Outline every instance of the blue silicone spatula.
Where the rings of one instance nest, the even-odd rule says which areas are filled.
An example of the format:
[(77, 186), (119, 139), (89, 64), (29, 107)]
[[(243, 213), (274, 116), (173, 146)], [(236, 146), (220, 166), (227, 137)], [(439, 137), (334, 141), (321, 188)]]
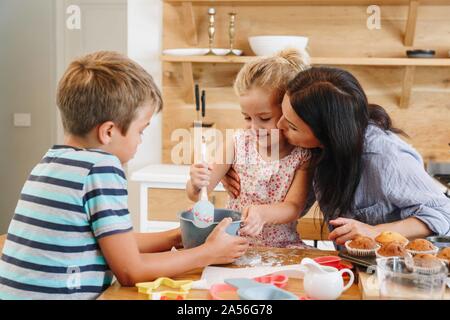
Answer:
[[(193, 216), (193, 222), (196, 227), (201, 228), (205, 228), (210, 226), (214, 221), (214, 206), (208, 199), (207, 187), (205, 186), (201, 188), (200, 196), (200, 200), (194, 205), (192, 210)], [(201, 158), (202, 162), (206, 162), (206, 146), (204, 141), (202, 138), (201, 153)]]
[(254, 280), (245, 278), (236, 278), (234, 279), (224, 279), (225, 283), (232, 286), (238, 288), (237, 293), (242, 300), (299, 300), (298, 296), (288, 291), (279, 288), (274, 285), (260, 283)]

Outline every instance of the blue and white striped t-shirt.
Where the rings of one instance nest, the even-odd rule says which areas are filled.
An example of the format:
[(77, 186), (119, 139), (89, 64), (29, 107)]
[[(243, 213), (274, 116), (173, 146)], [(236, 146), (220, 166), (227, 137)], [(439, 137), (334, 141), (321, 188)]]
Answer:
[(8, 233), (0, 261), (0, 299), (94, 299), (111, 284), (113, 276), (100, 250), (97, 240), (102, 237), (132, 230), (127, 201), (127, 182), (119, 159), (113, 155), (97, 150), (85, 150), (64, 146), (54, 146), (46, 154), (42, 160), (32, 171), (22, 190)]

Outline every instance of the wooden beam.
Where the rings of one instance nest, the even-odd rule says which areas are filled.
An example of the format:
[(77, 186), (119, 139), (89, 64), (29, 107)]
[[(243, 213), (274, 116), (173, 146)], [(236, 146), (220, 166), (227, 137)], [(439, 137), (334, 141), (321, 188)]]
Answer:
[(195, 103), (194, 90), (194, 85), (195, 87), (194, 81), (192, 63), (190, 62), (182, 62), (183, 77), (183, 81), (185, 90), (186, 103)]
[(415, 67), (416, 66), (407, 66), (406, 65), (403, 79), (402, 94), (400, 100), (400, 108), (405, 109), (403, 108), (408, 108), (410, 100), (411, 92), (414, 81)]
[(411, 0), (409, 4), (408, 16), (407, 21), (405, 33), (404, 44), (406, 46), (413, 46), (414, 42), (416, 26), (417, 22), (418, 9), (419, 5), (419, 0)]
[(186, 38), (186, 40), (189, 45), (196, 46), (198, 45), (198, 38), (194, 12), (193, 9), (192, 2), (183, 2), (182, 5), (182, 23)]

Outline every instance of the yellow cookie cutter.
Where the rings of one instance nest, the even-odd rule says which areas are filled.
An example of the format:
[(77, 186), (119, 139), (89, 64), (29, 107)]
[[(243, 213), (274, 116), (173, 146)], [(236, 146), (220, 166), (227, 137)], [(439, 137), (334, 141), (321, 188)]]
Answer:
[[(161, 277), (152, 282), (137, 283), (136, 286), (138, 288), (138, 292), (141, 293), (147, 294), (150, 300), (176, 299), (185, 299), (189, 293), (190, 289), (192, 288), (193, 282), (192, 280), (175, 280), (165, 277)], [(175, 290), (154, 291), (161, 286), (167, 286)]]

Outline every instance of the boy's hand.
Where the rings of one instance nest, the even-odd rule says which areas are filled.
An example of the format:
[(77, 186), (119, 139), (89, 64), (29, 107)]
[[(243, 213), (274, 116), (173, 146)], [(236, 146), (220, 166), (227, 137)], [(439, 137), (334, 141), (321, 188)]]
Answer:
[(202, 187), (206, 186), (206, 188), (209, 184), (211, 175), (212, 167), (212, 166), (205, 163), (201, 163), (199, 164), (195, 164), (191, 165), (190, 170), (190, 180), (193, 187), (198, 191), (200, 191)]
[(181, 233), (181, 229), (179, 228), (177, 228), (173, 230), (173, 247), (177, 248), (183, 248)]
[(244, 227), (240, 229), (240, 234), (249, 236), (253, 237), (259, 235), (262, 231), (265, 224), (266, 223), (263, 217), (263, 213), (258, 210), (258, 206), (249, 206), (245, 207), (242, 213), (242, 219)]
[(237, 236), (232, 236), (226, 233), (226, 229), (231, 222), (232, 222), (232, 218), (225, 218), (219, 223), (208, 237), (205, 243), (205, 247), (207, 247), (210, 253), (211, 259), (211, 264), (226, 264), (231, 263), (245, 253), (248, 247), (248, 242), (245, 238)]

